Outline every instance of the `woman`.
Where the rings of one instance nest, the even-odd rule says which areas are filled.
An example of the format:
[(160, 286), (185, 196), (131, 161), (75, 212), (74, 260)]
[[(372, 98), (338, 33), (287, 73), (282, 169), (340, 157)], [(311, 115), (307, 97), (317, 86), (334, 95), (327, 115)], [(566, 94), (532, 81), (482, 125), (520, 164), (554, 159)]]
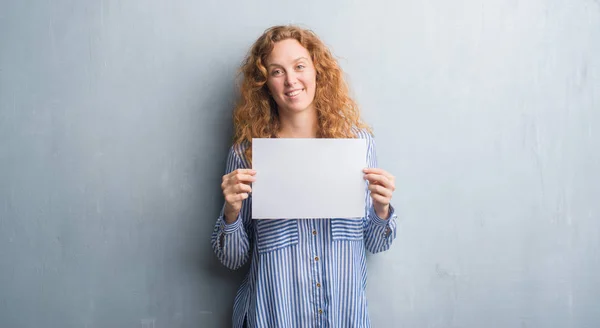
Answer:
[[(396, 217), (390, 202), (395, 187), (393, 176), (384, 170), (377, 168), (375, 144), (369, 129), (360, 119), (358, 107), (350, 97), (340, 68), (330, 52), (313, 32), (293, 26), (276, 26), (269, 29), (255, 42), (242, 67), (241, 100), (234, 111), (235, 139), (229, 153), (222, 185), (225, 202), (212, 236), (212, 246), (219, 260), (228, 268), (237, 269), (251, 259), (250, 269), (237, 294), (234, 304), (233, 327), (370, 327), (366, 295), (366, 250), (375, 253), (387, 250), (396, 236)], [(251, 183), (260, 178), (251, 168), (251, 141), (257, 137), (286, 138), (366, 138), (368, 146), (367, 167), (364, 171), (367, 189), (365, 216), (359, 220), (346, 218), (283, 220), (251, 220)]]

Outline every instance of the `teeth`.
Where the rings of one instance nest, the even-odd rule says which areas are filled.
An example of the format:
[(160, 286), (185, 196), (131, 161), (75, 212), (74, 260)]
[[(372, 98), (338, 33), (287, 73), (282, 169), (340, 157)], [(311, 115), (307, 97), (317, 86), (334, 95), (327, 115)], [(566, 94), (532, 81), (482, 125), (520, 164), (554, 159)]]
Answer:
[(301, 90), (297, 90), (289, 93), (286, 93), (286, 95), (291, 97), (299, 94)]

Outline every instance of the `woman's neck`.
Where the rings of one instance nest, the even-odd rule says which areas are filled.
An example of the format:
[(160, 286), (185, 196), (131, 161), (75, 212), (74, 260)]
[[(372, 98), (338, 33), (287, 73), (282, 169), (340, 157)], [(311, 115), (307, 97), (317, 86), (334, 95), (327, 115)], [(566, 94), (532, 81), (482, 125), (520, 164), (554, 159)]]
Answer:
[(316, 111), (305, 111), (307, 112), (297, 113), (292, 116), (280, 115), (280, 129), (277, 135), (280, 138), (316, 138), (318, 134), (318, 120)]

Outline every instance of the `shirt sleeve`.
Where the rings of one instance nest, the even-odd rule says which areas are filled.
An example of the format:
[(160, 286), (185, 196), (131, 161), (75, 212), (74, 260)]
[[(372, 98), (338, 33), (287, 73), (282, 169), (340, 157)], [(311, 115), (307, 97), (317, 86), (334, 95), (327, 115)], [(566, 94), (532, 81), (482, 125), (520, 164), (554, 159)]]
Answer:
[[(388, 218), (380, 218), (375, 212), (367, 183), (366, 209), (364, 234), (365, 240), (365, 247), (372, 253), (376, 253), (388, 250), (396, 237), (397, 215), (394, 208), (390, 203)], [(369, 134), (367, 137), (368, 152), (367, 150), (367, 164), (369, 168), (377, 168), (377, 158), (374, 138)]]
[[(211, 242), (213, 250), (222, 264), (229, 268), (234, 270), (239, 268), (245, 264), (249, 257), (251, 229), (250, 218), (251, 198), (249, 197), (243, 201), (241, 209), (236, 221), (230, 224), (226, 223), (224, 215), (224, 204), (216, 223), (211, 238)], [(240, 168), (245, 168), (236, 152), (236, 148), (232, 146), (228, 155), (226, 169), (226, 175)]]

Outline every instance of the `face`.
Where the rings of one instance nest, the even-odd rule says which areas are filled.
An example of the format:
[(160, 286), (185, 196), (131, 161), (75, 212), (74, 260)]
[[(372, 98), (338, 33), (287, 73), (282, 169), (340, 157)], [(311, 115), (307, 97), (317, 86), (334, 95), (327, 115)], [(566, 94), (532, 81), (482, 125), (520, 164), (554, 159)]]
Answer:
[(286, 39), (276, 43), (265, 64), (268, 72), (267, 86), (271, 94), (278, 106), (280, 111), (286, 111), (291, 113), (295, 113), (307, 110), (314, 110), (313, 102), (315, 97), (316, 77), (316, 71), (309, 52), (296, 39)]

